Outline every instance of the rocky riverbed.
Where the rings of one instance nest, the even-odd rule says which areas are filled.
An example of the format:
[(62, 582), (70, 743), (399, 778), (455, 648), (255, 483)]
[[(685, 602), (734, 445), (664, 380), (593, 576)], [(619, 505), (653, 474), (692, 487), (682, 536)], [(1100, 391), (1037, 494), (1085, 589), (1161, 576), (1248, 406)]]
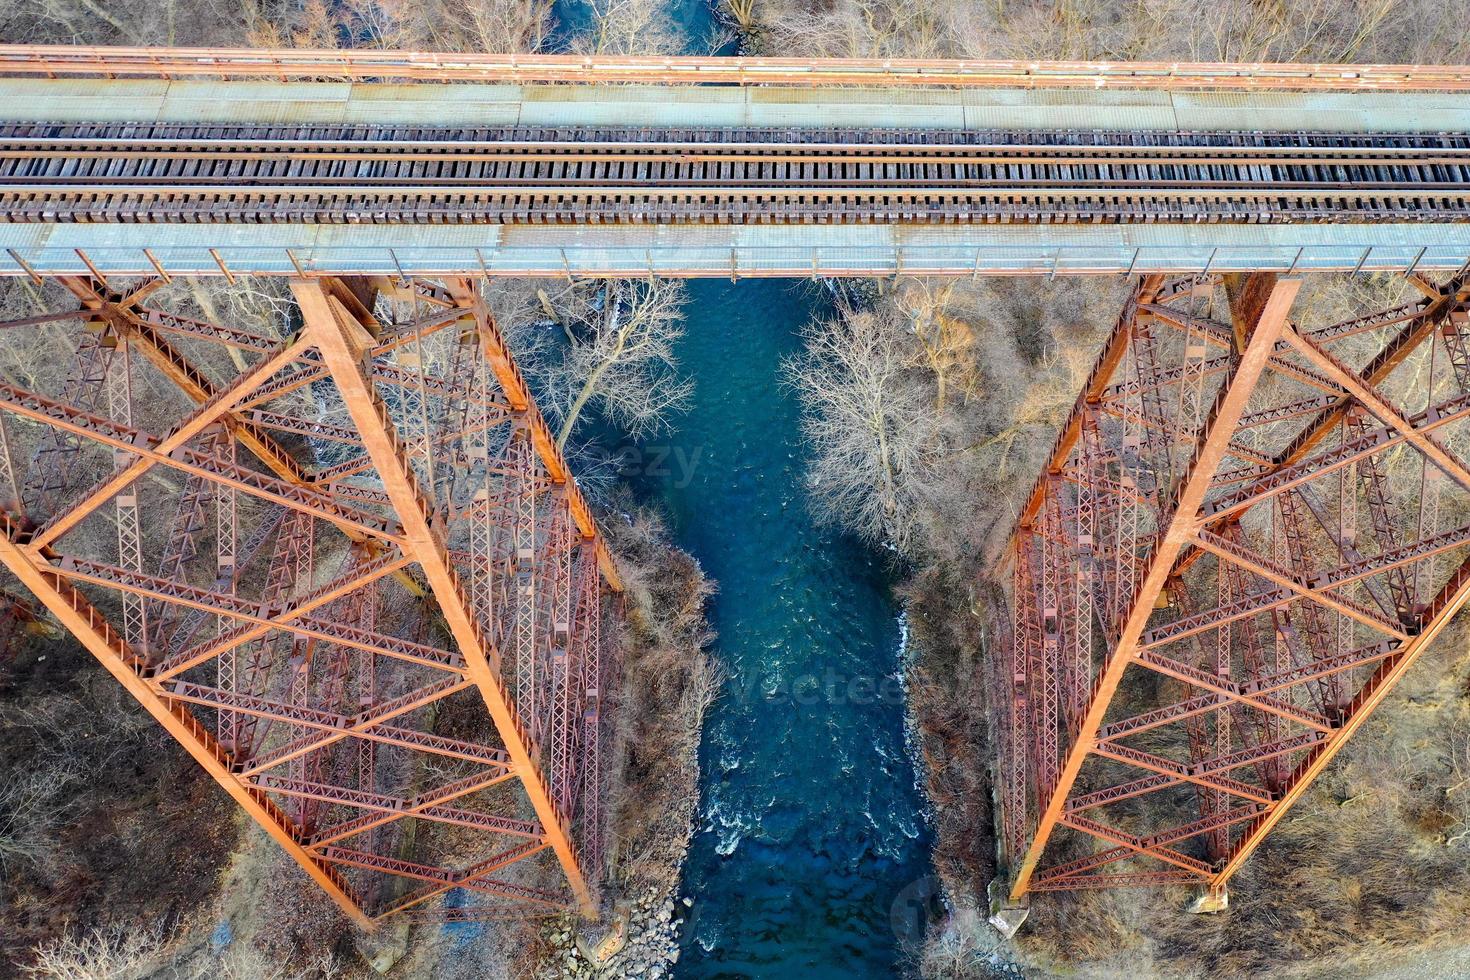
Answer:
[(546, 977), (583, 978), (624, 977), (651, 980), (667, 976), (679, 958), (678, 930), (692, 901), (687, 898), (677, 900), (668, 893), (655, 888), (624, 909), (626, 937), (623, 947), (599, 965), (588, 954), (593, 951), (585, 940), (578, 942), (579, 930), (573, 925), (563, 922), (549, 928), (545, 937), (552, 951)]

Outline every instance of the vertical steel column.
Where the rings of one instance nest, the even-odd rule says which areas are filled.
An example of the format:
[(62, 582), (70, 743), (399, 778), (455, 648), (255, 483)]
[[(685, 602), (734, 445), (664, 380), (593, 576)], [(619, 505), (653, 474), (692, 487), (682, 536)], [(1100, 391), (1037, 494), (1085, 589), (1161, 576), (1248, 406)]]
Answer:
[(1183, 548), (1192, 540), (1202, 502), (1250, 396), (1280, 338), (1301, 281), (1260, 274), (1257, 278), (1270, 282), (1269, 293), (1250, 326), (1243, 348), (1232, 358), (1224, 384), (1210, 410), (1192, 458), (1162, 509), (1166, 523), (1155, 537), (1145, 557), (1142, 576), (1124, 618), (1117, 643), (1109, 653), (1081, 725), (1081, 735), (1069, 752), (1055, 789), (1048, 796), (1027, 853), (1018, 869), (1011, 895), (1018, 901), (1027, 891), (1043, 850), (1062, 816), (1063, 809), (1083, 763), (1097, 743), (1106, 712), (1129, 663), (1136, 657), (1139, 638)]
[(428, 507), (367, 369), (365, 358), (373, 339), (349, 311), (316, 280), (292, 280), (292, 288), (305, 320), (307, 338), (316, 346), (336, 384), (405, 532), (405, 552), (419, 564), (464, 659), (466, 673), (478, 688), (533, 809), (585, 915), (595, 915), (596, 906), (572, 845), (570, 833), (547, 785), (537, 753), (505, 688), (499, 651), (487, 641), (449, 558), (443, 537), (431, 523)]

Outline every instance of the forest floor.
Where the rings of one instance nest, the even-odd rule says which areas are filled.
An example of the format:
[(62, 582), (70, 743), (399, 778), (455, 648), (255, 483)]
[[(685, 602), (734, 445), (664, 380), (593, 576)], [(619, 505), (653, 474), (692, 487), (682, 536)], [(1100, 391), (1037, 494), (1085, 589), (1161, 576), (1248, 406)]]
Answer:
[(126, 908), (129, 919), (150, 928), (173, 929), (195, 909), (216, 897), (220, 869), (240, 842), (234, 806), (185, 753), (136, 705), (82, 647), (67, 638), (32, 638), (0, 660), (0, 975), (13, 976), (34, 945), (58, 939), (71, 929), (98, 923)]

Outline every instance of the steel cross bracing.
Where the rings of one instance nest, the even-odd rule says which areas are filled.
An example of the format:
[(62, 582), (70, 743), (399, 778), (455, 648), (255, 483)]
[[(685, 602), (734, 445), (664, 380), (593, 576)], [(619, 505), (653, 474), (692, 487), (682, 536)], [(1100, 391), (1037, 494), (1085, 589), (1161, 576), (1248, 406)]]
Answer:
[(1420, 298), (1401, 306), (1332, 325), (1296, 324), (1291, 312), (1301, 281), (1273, 274), (1140, 278), (1020, 515), (1003, 578), (1010, 623), (990, 664), (990, 704), (997, 737), (1001, 846), (1013, 901), (1033, 892), (1187, 883), (1218, 893), (1470, 596), (1470, 310), (1470, 269), (1444, 283), (1409, 277)]
[[(442, 914), (443, 895), (457, 888), (471, 897), (451, 913), (458, 919), (595, 907), (603, 853), (602, 759), (607, 755), (607, 697), (616, 687), (616, 652), (604, 643), (605, 589), (622, 590), (615, 564), (474, 280), (292, 280), (293, 307), (272, 336), (171, 313), (167, 277), (122, 283), (95, 276), (57, 281), (79, 304), (0, 327), (69, 330), (71, 362), (37, 370), (39, 380), (0, 379), (0, 561), (361, 926), (409, 909), (416, 919)], [(33, 622), (37, 612), (7, 590), (8, 622)]]

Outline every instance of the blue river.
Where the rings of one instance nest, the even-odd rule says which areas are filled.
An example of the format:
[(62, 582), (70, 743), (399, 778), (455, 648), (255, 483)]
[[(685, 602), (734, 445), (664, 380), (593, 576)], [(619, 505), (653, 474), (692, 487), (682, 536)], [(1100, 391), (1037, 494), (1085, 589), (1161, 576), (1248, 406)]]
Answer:
[(677, 542), (692, 553), (720, 587), (709, 612), (719, 637), (712, 651), (728, 671), (727, 689), (708, 714), (701, 752), (702, 784), (697, 832), (687, 860), (681, 894), (689, 897), (677, 978), (858, 978), (895, 976), (903, 971), (903, 944), (919, 935), (929, 880), (929, 837), (913, 762), (906, 748), (900, 665), (901, 624), (884, 558), (840, 533), (816, 526), (806, 504), (799, 400), (780, 381), (779, 362), (800, 349), (800, 326), (828, 308), (825, 295), (807, 282), (691, 282), (686, 335), (679, 349), (681, 371), (696, 381), (693, 403), (673, 434), (644, 447), (645, 474), (635, 480), (645, 497), (664, 506)]

